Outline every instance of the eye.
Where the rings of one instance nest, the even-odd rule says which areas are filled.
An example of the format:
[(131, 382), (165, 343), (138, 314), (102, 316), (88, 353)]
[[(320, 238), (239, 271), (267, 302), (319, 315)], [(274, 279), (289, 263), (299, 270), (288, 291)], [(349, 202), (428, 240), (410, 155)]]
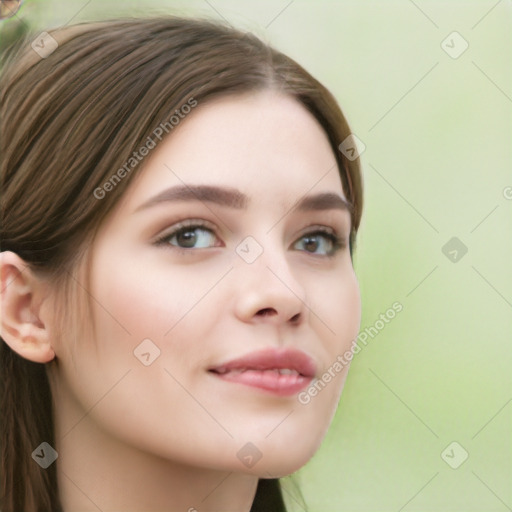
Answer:
[[(175, 225), (172, 230), (166, 233), (154, 242), (157, 245), (163, 245), (176, 247), (178, 249), (200, 249), (205, 248), (218, 247), (222, 245), (215, 233), (213, 228), (208, 227), (204, 222), (190, 220)], [(336, 233), (326, 228), (322, 228), (308, 233), (303, 236), (293, 244), (292, 248), (312, 254), (322, 256), (332, 257), (341, 249), (345, 246), (344, 240), (336, 235)]]
[(343, 241), (336, 234), (326, 230), (316, 230), (316, 231), (308, 233), (301, 237), (293, 246), (294, 249), (302, 250), (312, 254), (324, 256), (334, 256), (336, 252), (344, 247)]
[(175, 229), (159, 238), (156, 242), (157, 245), (162, 245), (167, 244), (182, 249), (198, 249), (219, 246), (217, 238), (212, 229), (208, 228), (204, 224), (194, 223), (195, 224), (178, 225)]

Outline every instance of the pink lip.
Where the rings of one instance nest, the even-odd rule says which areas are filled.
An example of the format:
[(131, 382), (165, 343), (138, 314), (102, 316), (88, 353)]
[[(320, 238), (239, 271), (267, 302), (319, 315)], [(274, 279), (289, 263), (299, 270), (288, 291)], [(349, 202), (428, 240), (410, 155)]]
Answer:
[[(316, 373), (316, 367), (312, 359), (303, 352), (292, 349), (280, 350), (269, 349), (258, 351), (209, 369), (215, 375), (224, 380), (238, 383), (262, 389), (281, 396), (289, 396), (296, 393), (308, 385), (313, 379)], [(280, 374), (277, 370), (281, 369), (293, 370), (299, 374)]]

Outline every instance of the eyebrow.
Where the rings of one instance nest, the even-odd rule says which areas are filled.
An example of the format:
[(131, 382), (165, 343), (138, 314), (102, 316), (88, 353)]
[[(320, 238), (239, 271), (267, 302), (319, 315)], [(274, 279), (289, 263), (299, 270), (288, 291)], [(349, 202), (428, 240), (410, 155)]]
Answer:
[[(177, 201), (197, 201), (213, 203), (218, 205), (235, 209), (245, 209), (249, 205), (249, 197), (236, 189), (205, 185), (181, 185), (166, 189), (148, 200), (138, 207), (135, 211), (139, 211), (161, 203)], [(296, 202), (293, 209), (303, 212), (306, 211), (312, 211), (336, 209), (352, 213), (353, 208), (351, 203), (337, 194), (324, 192), (318, 194), (306, 196)]]

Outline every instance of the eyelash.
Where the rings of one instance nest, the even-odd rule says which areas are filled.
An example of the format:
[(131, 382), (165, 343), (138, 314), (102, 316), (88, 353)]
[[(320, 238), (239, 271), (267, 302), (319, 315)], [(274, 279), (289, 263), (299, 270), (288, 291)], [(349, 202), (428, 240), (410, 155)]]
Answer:
[[(173, 237), (180, 234), (181, 232), (190, 231), (197, 229), (208, 231), (218, 238), (213, 227), (207, 222), (195, 220), (188, 220), (176, 224), (170, 232), (165, 233), (154, 241), (155, 246), (167, 246), (181, 253), (190, 253), (191, 250), (198, 250), (191, 248), (185, 248), (169, 244), (169, 240)], [(339, 236), (329, 228), (323, 227), (318, 227), (300, 236), (293, 244), (294, 245), (303, 238), (310, 236), (322, 235), (332, 243), (332, 249), (330, 253), (320, 255), (303, 251), (317, 257), (332, 258), (341, 250), (347, 247), (345, 238)]]

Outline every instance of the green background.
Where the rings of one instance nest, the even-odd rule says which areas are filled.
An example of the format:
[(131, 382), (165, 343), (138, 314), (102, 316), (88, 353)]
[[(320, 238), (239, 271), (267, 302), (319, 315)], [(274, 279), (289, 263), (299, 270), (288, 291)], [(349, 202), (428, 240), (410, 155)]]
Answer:
[[(319, 452), (295, 476), (310, 512), (431, 511), (497, 512), (512, 510), (512, 68), (512, 3), (508, 1), (311, 1), (172, 1), (46, 0), (25, 3), (15, 17), (1, 23), (4, 42), (21, 22), (41, 29), (86, 20), (138, 14), (175, 13), (225, 19), (234, 25), (251, 30), (298, 61), (329, 88), (338, 99), (356, 136), (367, 146), (361, 157), (364, 173), (365, 207), (355, 260), (363, 301), (362, 329), (371, 326), (397, 300), (404, 310), (385, 326), (354, 359), (336, 417)], [(467, 247), (467, 254), (459, 252), (445, 255), (441, 249), (454, 236)], [(440, 455), (455, 440), (461, 446), (447, 451), (447, 458), (454, 466), (465, 449), (469, 457), (455, 470)], [(284, 482), (290, 509), (300, 511), (291, 481)], [(461, 49), (461, 40), (449, 35), (456, 30), (469, 46), (457, 59), (445, 52)]]

